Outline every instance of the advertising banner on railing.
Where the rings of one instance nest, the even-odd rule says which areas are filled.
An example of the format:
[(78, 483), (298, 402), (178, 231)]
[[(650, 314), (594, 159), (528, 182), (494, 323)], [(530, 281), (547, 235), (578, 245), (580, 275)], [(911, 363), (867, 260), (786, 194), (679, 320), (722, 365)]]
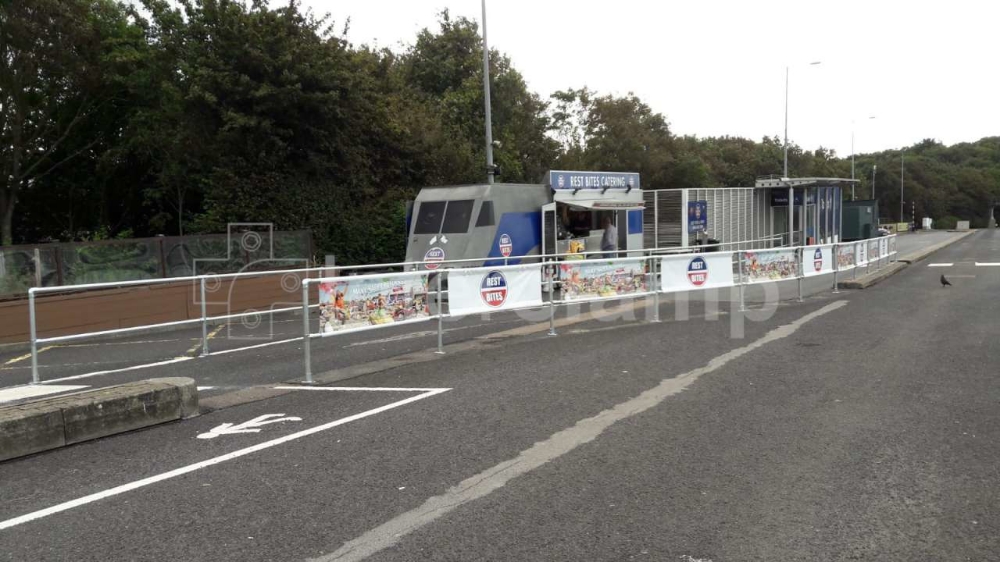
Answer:
[(543, 305), (541, 287), (542, 280), (541, 266), (533, 264), (528, 266), (511, 266), (487, 268), (454, 269), (448, 273), (448, 284), (449, 310), (453, 316)]
[(867, 242), (863, 241), (855, 242), (856, 254), (856, 264), (858, 267), (867, 265), (868, 261)]
[(885, 237), (879, 239), (879, 254), (881, 257), (885, 257), (889, 255), (889, 238)]
[(855, 244), (849, 244), (845, 245), (837, 246), (837, 266), (839, 271), (849, 270), (855, 268), (856, 253)]
[(560, 264), (560, 277), (565, 300), (577, 300), (612, 297), (648, 292), (648, 287), (645, 269), (645, 259), (620, 259), (618, 260), (597, 260), (573, 262), (564, 262)]
[(803, 276), (807, 277), (831, 273), (833, 269), (832, 252), (833, 246), (807, 246), (802, 249), (802, 268)]
[(772, 281), (778, 281), (797, 278), (799, 271), (799, 264), (796, 250), (783, 250), (748, 251), (743, 253), (743, 262), (742, 266), (744, 279), (749, 283), (758, 283)]
[(427, 294), (428, 290), (428, 275), (424, 272), (404, 275), (368, 276), (336, 278), (319, 284), (320, 333), (329, 333), (367, 326), (386, 324), (429, 317)]
[(868, 257), (869, 261), (876, 261), (880, 258), (879, 249), (879, 242), (876, 238), (868, 241)]
[(897, 252), (897, 236), (893, 236), (888, 239), (888, 249), (889, 255), (895, 255)]
[(661, 258), (660, 290), (664, 292), (673, 292), (728, 287), (734, 286), (733, 257), (733, 252), (713, 253), (667, 256)]

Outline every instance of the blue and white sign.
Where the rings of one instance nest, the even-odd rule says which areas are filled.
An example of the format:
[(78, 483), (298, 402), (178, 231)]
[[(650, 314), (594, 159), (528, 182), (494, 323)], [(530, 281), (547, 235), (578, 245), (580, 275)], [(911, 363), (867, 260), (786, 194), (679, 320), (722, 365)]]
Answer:
[(660, 259), (660, 291), (665, 292), (676, 292), (731, 287), (735, 285), (733, 258), (733, 252), (712, 252), (698, 255), (681, 255), (665, 256)]
[(508, 234), (504, 233), (499, 237), (499, 247), (500, 253), (505, 259), (511, 255), (513, 249), (513, 245), (511, 237)]
[[(785, 188), (773, 188), (770, 190), (771, 196), (771, 206), (788, 206), (788, 190)], [(794, 195), (794, 206), (801, 206), (803, 201), (803, 196), (802, 189), (796, 189)], [(816, 196), (815, 191), (808, 191), (807, 204), (812, 205), (816, 203)]]
[(441, 263), (446, 257), (445, 251), (439, 247), (433, 247), (426, 252), (423, 260), (425, 268), (429, 270), (434, 270), (440, 267)]
[(480, 286), (480, 294), (483, 302), (488, 306), (492, 308), (497, 308), (503, 306), (507, 298), (508, 293), (507, 280), (503, 273), (497, 270), (492, 270), (485, 274), (482, 279)]
[(636, 189), (640, 189), (640, 178), (639, 173), (604, 172), (561, 171), (550, 171), (549, 180), (550, 188), (558, 190), (573, 190)]
[(701, 257), (696, 257), (690, 261), (687, 267), (687, 275), (690, 283), (696, 287), (701, 287), (707, 282), (709, 273), (707, 262)]
[(696, 201), (688, 202), (688, 233), (693, 234), (707, 231), (708, 227), (707, 201)]
[(541, 265), (537, 264), (521, 265), (484, 268), (462, 268), (449, 270), (448, 284), (450, 315), (455, 316), (494, 312), (500, 310), (542, 306), (542, 283)]
[(829, 273), (833, 272), (834, 263), (833, 246), (821, 246), (805, 247), (802, 252), (802, 258), (801, 271), (803, 276), (807, 277)]

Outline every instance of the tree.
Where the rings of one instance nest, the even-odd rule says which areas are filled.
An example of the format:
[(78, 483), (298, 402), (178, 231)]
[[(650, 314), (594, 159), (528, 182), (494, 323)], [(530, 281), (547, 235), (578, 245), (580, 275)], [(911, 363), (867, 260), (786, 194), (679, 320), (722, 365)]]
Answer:
[(13, 244), (14, 211), (20, 198), (29, 194), (42, 179), (91, 150), (105, 139), (102, 131), (93, 131), (89, 139), (66, 149), (74, 133), (113, 103), (118, 86), (113, 75), (122, 33), (127, 27), (125, 10), (112, 0), (34, 0), (30, 2), (7, 2), (0, 5), (0, 167), (0, 242), (5, 245)]

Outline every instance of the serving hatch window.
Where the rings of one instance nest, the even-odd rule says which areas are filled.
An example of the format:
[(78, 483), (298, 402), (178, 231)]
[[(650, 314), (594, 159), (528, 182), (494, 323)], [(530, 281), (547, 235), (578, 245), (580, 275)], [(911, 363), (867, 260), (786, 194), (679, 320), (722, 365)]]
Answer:
[(445, 210), (446, 202), (442, 201), (429, 201), (420, 203), (414, 229), (414, 234), (438, 234), (440, 230)]
[(487, 200), (482, 202), (480, 212), (475, 227), (494, 226), (493, 203), (492, 201)]
[(449, 201), (445, 213), (444, 221), (441, 232), (447, 234), (464, 233), (468, 232), (472, 216), (472, 212), (474, 204), (474, 200), (458, 200), (454, 201)]

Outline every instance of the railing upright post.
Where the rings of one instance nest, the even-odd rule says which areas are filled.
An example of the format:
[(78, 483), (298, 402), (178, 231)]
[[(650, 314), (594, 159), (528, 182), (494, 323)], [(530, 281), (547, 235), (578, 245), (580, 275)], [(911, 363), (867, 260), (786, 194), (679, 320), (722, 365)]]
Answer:
[(38, 384), (41, 382), (38, 370), (38, 359), (36, 317), (34, 288), (29, 288), (29, 313), (30, 335), (31, 356), (32, 384)]
[(744, 267), (744, 252), (740, 251), (737, 254), (739, 293), (739, 309), (742, 313), (746, 311), (745, 302), (745, 292)]
[(443, 345), (443, 305), (442, 280), (443, 272), (438, 274), (436, 279), (437, 301), (437, 349), (436, 354), (444, 354)]
[(804, 248), (800, 247), (797, 251), (797, 256), (798, 268), (799, 272), (797, 281), (798, 287), (798, 302), (803, 302), (803, 280), (804, 272), (802, 268), (803, 258), (804, 252)]
[(839, 284), (838, 275), (840, 267), (839, 262), (839, 244), (834, 244), (832, 248), (832, 255), (834, 274), (833, 291), (834, 295), (839, 293)]
[(553, 277), (554, 279), (554, 273), (550, 265), (548, 268), (548, 278), (547, 285), (548, 283), (549, 306), (549, 330), (548, 335), (553, 336), (557, 335), (556, 333), (554, 319), (554, 314), (555, 298)]
[(207, 356), (209, 352), (208, 343), (207, 313), (206, 290), (206, 279), (204, 275), (200, 279), (200, 300), (201, 316), (202, 338), (202, 356)]
[(313, 380), (311, 366), (311, 333), (309, 322), (309, 278), (304, 278), (302, 284), (302, 304), (303, 326), (303, 346), (304, 354), (305, 382), (308, 384), (313, 384)]
[(659, 297), (660, 289), (658, 281), (657, 268), (657, 260), (651, 256), (648, 263), (649, 265), (649, 286), (653, 292), (653, 323), (660, 323), (659, 312), (660, 302)]

